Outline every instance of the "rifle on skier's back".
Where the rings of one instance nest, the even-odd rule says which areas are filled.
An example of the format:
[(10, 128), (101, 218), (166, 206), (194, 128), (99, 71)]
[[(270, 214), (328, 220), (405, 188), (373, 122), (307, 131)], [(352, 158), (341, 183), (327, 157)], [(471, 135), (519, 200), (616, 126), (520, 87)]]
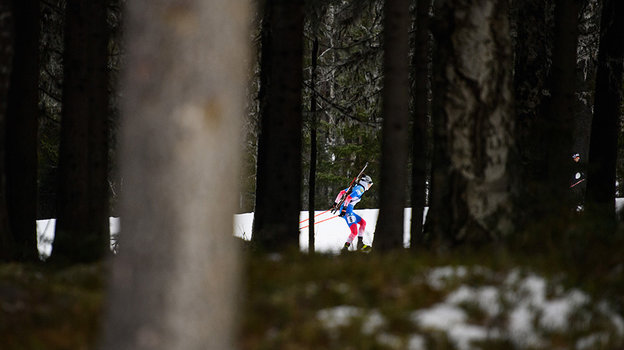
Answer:
[(352, 191), (354, 187), (359, 181), (368, 165), (367, 161), (366, 163), (360, 172), (351, 182), (348, 188), (347, 189), (343, 194), (339, 201), (332, 206), (331, 211), (332, 215), (334, 213), (341, 207), (344, 202), (346, 198)]

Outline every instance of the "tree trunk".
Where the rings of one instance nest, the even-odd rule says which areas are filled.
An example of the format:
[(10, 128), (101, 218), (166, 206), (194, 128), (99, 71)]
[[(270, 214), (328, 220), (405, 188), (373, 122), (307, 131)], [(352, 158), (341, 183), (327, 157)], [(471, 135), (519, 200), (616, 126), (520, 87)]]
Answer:
[(596, 85), (594, 107), (594, 117), (592, 122), (586, 197), (586, 214), (600, 224), (601, 234), (614, 234), (615, 226), (615, 176), (622, 101), (624, 41), (624, 2), (615, 0), (605, 0), (602, 11)]
[(403, 244), (403, 221), (406, 202), (408, 147), (409, 93), (408, 76), (409, 72), (408, 61), (409, 2), (405, 0), (386, 0), (384, 10), (384, 78), (382, 113), (383, 117), (380, 184), (380, 202), (379, 217), (375, 230), (375, 242), (378, 249), (384, 251), (401, 248)]
[(538, 219), (545, 218), (547, 222), (554, 222), (565, 226), (569, 222), (568, 218), (573, 211), (572, 197), (569, 188), (569, 180), (572, 175), (572, 140), (575, 115), (576, 91), (576, 77), (575, 79), (578, 35), (578, 19), (579, 7), (578, 0), (557, 0), (555, 10), (555, 20), (554, 39), (550, 83), (549, 82), (551, 95), (545, 118), (544, 133), (547, 137), (546, 146), (544, 150), (547, 160), (546, 187), (549, 197), (544, 198), (545, 203), (535, 203), (544, 211), (538, 214)]
[(548, 161), (545, 156), (547, 134), (545, 132), (544, 98), (547, 94), (547, 82), (552, 39), (550, 33), (552, 32), (548, 24), (546, 0), (517, 0), (513, 2), (517, 37), (515, 45), (514, 82), (516, 125), (516, 132), (518, 164), (517, 168), (521, 175), (523, 191), (520, 191), (520, 202), (523, 209), (515, 215), (519, 224), (523, 225), (533, 219), (540, 209), (537, 203), (545, 203), (549, 193), (546, 181), (547, 177)]
[(38, 116), (39, 46), (40, 16), (38, 0), (15, 0), (13, 4), (13, 9), (15, 29), (14, 52), (7, 106), (6, 132), (6, 187), (10, 230), (13, 236), (14, 243), (15, 259), (22, 261), (38, 261), (36, 229), (37, 177), (37, 138)]
[(302, 87), (303, 71), (302, 67), (303, 39), (303, 1), (275, 0), (266, 2), (262, 30), (261, 85), (259, 93), (261, 120), (261, 127), (258, 145), (256, 200), (252, 240), (255, 246), (262, 250), (281, 250), (298, 246), (299, 238), (299, 216), (301, 209), (301, 183), (302, 167), (301, 163), (302, 137)]
[(413, 121), (412, 136), (412, 183), (411, 200), (412, 206), (410, 248), (415, 249), (417, 245), (423, 243), (423, 212), (425, 204), (426, 166), (427, 128), (427, 117), (429, 110), (428, 96), (429, 78), (428, 60), (430, 43), (429, 36), (429, 22), (430, 0), (417, 0), (417, 4), (414, 28), (416, 29), (415, 38), (413, 47), (412, 66), (413, 77), (412, 82), (412, 117)]
[(309, 252), (314, 254), (315, 248), (315, 201), (316, 179), (317, 151), (317, 137), (316, 88), (317, 65), (318, 51), (318, 38), (315, 37), (312, 44), (311, 58), (312, 62), (311, 71), (311, 77), (310, 81), (311, 87), (310, 110), (311, 123), (310, 140), (310, 159), (309, 182), (308, 195), (309, 193), (309, 238)]
[(437, 50), (434, 62), (436, 69), (434, 96), (434, 110), (436, 141), (445, 143), (437, 146), (438, 159), (434, 165), (431, 209), (435, 218), (433, 231), (437, 237), (453, 244), (461, 242), (479, 244), (495, 241), (510, 234), (514, 229), (511, 219), (513, 212), (513, 174), (509, 172), (510, 153), (513, 146), (513, 121), (511, 69), (512, 58), (509, 31), (507, 1), (484, 1), (455, 0), (446, 2), (437, 9)]
[(246, 2), (224, 0), (210, 1), (135, 0), (127, 3), (127, 68), (124, 79), (123, 125), (121, 139), (121, 170), (124, 179), (120, 252), (115, 259), (102, 348), (114, 350), (231, 349), (235, 347), (235, 307), (239, 270), (239, 255), (233, 236), (233, 216), (236, 208), (240, 151), (240, 134), (247, 78), (249, 9)]
[(2, 1), (0, 4), (0, 261), (8, 261), (12, 260), (15, 252), (13, 247), (14, 241), (9, 225), (8, 216), (6, 177), (6, 167), (5, 162), (7, 146), (5, 142), (6, 136), (6, 110), (11, 68), (13, 59), (14, 35), (13, 12), (10, 1)]
[(82, 1), (78, 0), (68, 0), (66, 6), (66, 15), (62, 128), (59, 156), (59, 182), (57, 218), (52, 256), (52, 260), (78, 262), (100, 260), (109, 249), (110, 232), (109, 225), (109, 199), (107, 178), (108, 166), (108, 82), (107, 68), (108, 50), (107, 0)]

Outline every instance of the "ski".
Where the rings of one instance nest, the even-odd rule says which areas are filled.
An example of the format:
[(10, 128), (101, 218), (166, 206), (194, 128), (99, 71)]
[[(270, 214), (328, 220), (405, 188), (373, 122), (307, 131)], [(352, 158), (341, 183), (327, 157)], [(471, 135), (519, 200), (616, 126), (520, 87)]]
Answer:
[(366, 163), (362, 169), (359, 173), (351, 182), (348, 188), (343, 195), (339, 201), (339, 202), (334, 205), (331, 209), (331, 213), (333, 214), (334, 213), (341, 207), (345, 200), (348, 195), (352, 192), (353, 188), (359, 181), (368, 165), (368, 161)]
[[(322, 215), (330, 211), (331, 209), (331, 208), (327, 210), (317, 214), (312, 217), (316, 218), (317, 218), (317, 217)], [(307, 218), (302, 220), (298, 223), (301, 224), (310, 220), (310, 218)]]
[[(335, 218), (340, 217), (336, 215), (328, 218), (325, 218), (321, 220), (314, 223), (314, 225), (316, 225), (330, 220)], [(299, 228), (299, 230), (301, 230), (309, 227), (310, 225), (310, 223)]]

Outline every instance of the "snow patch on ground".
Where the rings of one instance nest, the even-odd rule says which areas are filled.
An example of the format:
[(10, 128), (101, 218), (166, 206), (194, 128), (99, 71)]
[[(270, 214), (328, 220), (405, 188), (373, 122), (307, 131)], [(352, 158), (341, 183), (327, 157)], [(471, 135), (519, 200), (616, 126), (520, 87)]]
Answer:
[(352, 306), (339, 306), (331, 308), (319, 310), (317, 314), (317, 318), (329, 329), (333, 329), (350, 325), (352, 321), (352, 319), (357, 318), (362, 316), (363, 309)]
[(475, 288), (462, 285), (460, 288), (448, 295), (446, 301), (451, 304), (457, 305), (474, 303), (490, 317), (495, 317), (501, 313), (503, 308), (499, 291), (496, 287), (491, 286), (487, 286)]
[(438, 267), (433, 269), (428, 273), (427, 277), (427, 281), (430, 287), (436, 290), (440, 290), (445, 289), (447, 285), (456, 279), (465, 277), (467, 272), (466, 268), (462, 266), (456, 267), (449, 266), (447, 267)]
[(330, 331), (335, 332), (337, 328), (349, 326), (353, 321), (355, 319), (361, 319), (362, 321), (361, 333), (367, 335), (372, 335), (385, 325), (386, 321), (382, 314), (376, 310), (368, 311), (365, 309), (352, 306), (336, 306), (336, 307), (319, 310), (316, 316), (319, 321)]
[(423, 336), (418, 334), (414, 334), (409, 337), (407, 343), (407, 349), (410, 350), (425, 350), (427, 349), (426, 344), (426, 340)]
[(460, 307), (454, 304), (450, 299), (456, 299), (452, 296), (442, 303), (437, 304), (428, 309), (414, 311), (411, 316), (411, 321), (425, 331), (430, 330), (441, 331), (445, 332), (458, 349), (463, 350), (471, 349), (471, 343), (474, 341), (484, 340), (498, 336), (496, 332), (491, 332), (486, 328), (480, 325), (470, 324), (468, 314)]
[(411, 317), (412, 321), (420, 326), (420, 327), (428, 329), (445, 330), (450, 330), (456, 325), (465, 323), (468, 318), (466, 313), (460, 308), (454, 305), (444, 303), (440, 304), (437, 304), (428, 309), (420, 310), (414, 312)]
[[(360, 319), (363, 334), (371, 335), (381, 331), (375, 338), (378, 343), (393, 349), (410, 349), (419, 350), (428, 348), (425, 333), (442, 332), (456, 348), (462, 350), (480, 349), (475, 342), (486, 341), (508, 341), (517, 349), (538, 348), (552, 348), (548, 334), (578, 334), (574, 348), (582, 350), (586, 349), (603, 348), (612, 344), (614, 340), (621, 342), (624, 335), (624, 319), (619, 315), (604, 301), (593, 301), (589, 295), (577, 289), (567, 289), (538, 275), (517, 269), (506, 275), (496, 274), (483, 267), (447, 266), (429, 269), (423, 282), (443, 295), (441, 301), (429, 307), (416, 310), (406, 310), (406, 318), (411, 321), (417, 331), (405, 339), (400, 339), (387, 332), (385, 317), (377, 310), (370, 311), (350, 306), (339, 306), (318, 311), (317, 318), (331, 332), (335, 332), (337, 328), (349, 326), (354, 319)], [(477, 275), (490, 277), (474, 279)]]

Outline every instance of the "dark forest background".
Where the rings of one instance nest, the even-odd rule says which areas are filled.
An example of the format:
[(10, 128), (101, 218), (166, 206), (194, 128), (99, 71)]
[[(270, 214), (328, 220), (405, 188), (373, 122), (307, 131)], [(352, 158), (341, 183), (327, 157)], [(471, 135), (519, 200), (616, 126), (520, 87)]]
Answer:
[[(256, 2), (248, 41), (252, 48), (243, 132), (241, 186), (237, 192), (238, 212), (255, 212), (254, 245), (271, 250), (295, 244), (299, 210), (327, 209), (337, 192), (346, 186), (364, 164), (377, 185), (364, 198), (358, 208), (380, 208), (380, 221), (376, 230), (381, 250), (400, 248), (403, 207), (431, 207), (426, 227), (413, 221), (411, 247), (436, 247), (507, 242), (542, 245), (545, 236), (554, 245), (577, 242), (577, 236), (616, 237), (618, 224), (613, 203), (622, 190), (624, 163), (620, 154), (623, 30), (616, 19), (622, 10), (618, 1), (572, 0), (546, 1), (348, 1), (319, 0), (293, 3), (278, 1)], [(87, 261), (104, 257), (108, 250), (108, 216), (119, 216), (119, 199), (124, 190), (124, 180), (118, 169), (118, 137), (120, 122), (119, 72), (124, 70), (124, 1), (109, 0), (86, 4), (79, 1), (27, 0), (2, 5), (2, 148), (1, 257), (5, 260), (37, 260), (35, 219), (58, 218), (52, 260)], [(585, 182), (572, 190), (568, 187), (575, 172), (571, 154), (580, 153)]]
[[(623, 219), (615, 208), (616, 198), (624, 196), (624, 162), (621, 151), (624, 36), (624, 0), (309, 0), (232, 1), (228, 0), (0, 0), (0, 262), (0, 332), (6, 348), (85, 348), (96, 343), (103, 349), (300, 348), (390, 348), (362, 332), (362, 317), (351, 328), (336, 326), (326, 332), (318, 310), (356, 304), (387, 317), (387, 330), (411, 335), (410, 315), (448, 299), (455, 287), (505, 285), (511, 280), (540, 283), (549, 302), (557, 307), (562, 294), (583, 296), (567, 330), (537, 330), (547, 339), (541, 348), (604, 344), (604, 348), (622, 348), (621, 315), (624, 308), (622, 268)], [(375, 184), (357, 208), (379, 208), (372, 254), (314, 255), (314, 231), (310, 229), (310, 254), (299, 252), (299, 216), (302, 210), (326, 210), (365, 165)], [(505, 313), (490, 316), (466, 301), (471, 325), (495, 334), (514, 322), (512, 313), (530, 311), (520, 288)], [(43, 262), (37, 250), (36, 219), (56, 218), (52, 255)], [(232, 215), (254, 211), (251, 242), (232, 237)], [(418, 326), (430, 348), (453, 348), (449, 334)], [(486, 349), (515, 348), (503, 333), (482, 341)], [(440, 291), (427, 281), (433, 272), (450, 271), (448, 288)], [(405, 207), (413, 209), (409, 250), (402, 246)], [(112, 254), (109, 219), (112, 215), (121, 217), (121, 231)], [(425, 207), (429, 208), (425, 225), (419, 218)]]

